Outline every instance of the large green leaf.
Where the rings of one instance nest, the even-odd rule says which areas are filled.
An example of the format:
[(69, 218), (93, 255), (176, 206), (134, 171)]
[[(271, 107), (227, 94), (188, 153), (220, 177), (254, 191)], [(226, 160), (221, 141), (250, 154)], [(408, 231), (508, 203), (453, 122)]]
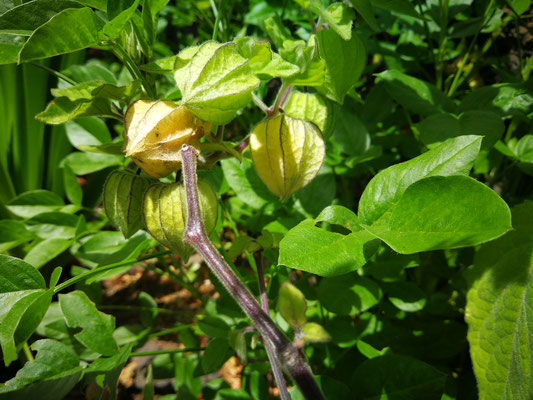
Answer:
[(416, 182), (408, 187), (390, 211), (375, 223), (366, 229), (384, 241), (396, 251), (405, 254), (431, 250), (470, 246), (496, 238), (511, 229), (510, 211), (505, 202), (488, 187), (467, 176), (431, 176)]
[(66, 345), (51, 339), (44, 339), (36, 342), (30, 347), (38, 352), (35, 360), (27, 363), (23, 368), (18, 371), (16, 377), (10, 380), (4, 385), (0, 386), (0, 399), (4, 400), (23, 400), (35, 398), (43, 400), (60, 400), (69, 393), (78, 381), (82, 371), (78, 357), (74, 351)]
[[(288, 232), (280, 243), (279, 264), (324, 276), (333, 276), (356, 270), (365, 264), (367, 260), (375, 251), (377, 247), (374, 237), (360, 226), (356, 214), (341, 206), (332, 206), (327, 208), (315, 219), (306, 219)], [(344, 227), (349, 233), (345, 234), (328, 231), (316, 225), (320, 222), (326, 222)]]
[(17, 258), (0, 254), (0, 293), (12, 292), (21, 290), (34, 289), (45, 289), (45, 282), (42, 276), (35, 267)]
[(379, 29), (376, 20), (374, 16), (374, 11), (370, 0), (349, 0), (352, 5), (374, 31), (378, 31)]
[(427, 116), (444, 111), (454, 112), (456, 108), (455, 104), (442, 92), (433, 85), (429, 83), (408, 75), (402, 73), (396, 70), (388, 70), (377, 74), (380, 82), (384, 82), (387, 90), (390, 95), (396, 102), (410, 111), (419, 114)]
[(483, 140), (481, 148), (485, 150), (490, 149), (501, 137), (505, 129), (502, 119), (498, 114), (488, 111), (471, 110), (464, 113), (459, 116), (455, 116), (447, 113), (435, 114), (425, 119), (416, 126), (420, 132), (420, 140), (427, 146), (431, 148), (450, 138), (465, 135), (478, 135), (483, 136)]
[(418, 360), (398, 355), (390, 354), (370, 359), (359, 365), (354, 374), (352, 384), (355, 389), (354, 397), (361, 400), (376, 400), (380, 399), (397, 400), (440, 400), (444, 390), (446, 375), (432, 366)]
[(318, 91), (334, 101), (342, 104), (347, 91), (357, 82), (364, 68), (366, 61), (366, 50), (364, 45), (360, 38), (354, 33), (349, 41), (342, 39), (338, 34), (331, 30), (321, 30), (317, 35), (318, 44), (320, 57), (325, 61), (325, 68), (324, 83), (318, 87)]
[(25, 261), (31, 264), (36, 268), (40, 268), (41, 267), (68, 249), (72, 245), (73, 241), (71, 240), (58, 237), (50, 237), (38, 243), (28, 252), (24, 258)]
[(37, 114), (36, 118), (48, 124), (60, 124), (79, 117), (100, 116), (115, 116), (112, 111), (110, 101), (106, 98), (96, 97), (91, 100), (82, 99), (74, 101), (69, 100), (67, 97), (58, 97), (49, 103), (46, 109), (42, 112)]
[[(41, 282), (36, 282), (37, 277), (33, 274), (32, 278), (28, 278), (25, 282), (17, 279), (16, 286), (11, 285), (11, 288), (18, 289), (18, 286), (27, 286), (22, 290), (12, 291), (0, 294), (0, 342), (4, 359), (4, 363), (8, 365), (17, 358), (20, 347), (31, 335), (40, 323), (44, 316), (50, 304), (53, 294), (54, 287), (58, 280), (61, 270), (57, 269), (52, 275), (50, 283), (50, 289), (44, 291), (44, 288), (34, 289), (29, 289), (36, 286), (41, 286)], [(8, 268), (17, 265), (24, 269), (27, 275), (31, 274), (28, 265), (19, 261), (8, 260)]]
[(100, 33), (104, 25), (104, 21), (93, 12), (90, 8), (85, 7), (83, 8), (70, 8), (60, 12), (53, 17), (47, 22), (34, 31), (19, 53), (19, 62), (45, 58), (76, 51), (94, 45), (99, 41)]
[(118, 353), (118, 347), (112, 335), (115, 327), (115, 320), (113, 316), (107, 315), (97, 310), (96, 306), (87, 296), (84, 292), (78, 291), (59, 295), (59, 300), (60, 306), (69, 327), (76, 328), (82, 328), (81, 332), (75, 334), (74, 337), (81, 343), (88, 348), (101, 354), (110, 356)]
[(32, 0), (21, 4), (0, 15), (0, 31), (16, 33), (21, 33), (30, 34), (39, 27), (47, 22), (58, 13), (66, 9), (73, 8), (79, 8), (83, 7), (79, 2), (68, 0)]
[(137, 94), (140, 87), (140, 81), (133, 81), (126, 85), (122, 86), (118, 86), (97, 80), (85, 82), (66, 88), (57, 88), (51, 90), (53, 97), (65, 97), (74, 102), (78, 100), (91, 100), (97, 97), (108, 99), (119, 100), (128, 104), (132, 102), (132, 98)]
[(225, 124), (231, 120), (239, 109), (247, 105), (251, 98), (251, 91), (259, 85), (259, 80), (253, 73), (248, 64), (248, 60), (239, 54), (234, 43), (221, 44), (214, 42), (206, 42), (199, 47), (194, 55), (186, 65), (175, 72), (175, 78), (182, 95), (182, 103), (186, 105), (198, 116), (203, 119), (218, 124)]
[(9, 211), (18, 216), (24, 218), (30, 218), (43, 212), (56, 211), (64, 207), (64, 202), (58, 195), (50, 191), (44, 190), (36, 190), (23, 193), (12, 200), (7, 207)]
[(533, 365), (531, 343), (533, 343), (533, 330), (531, 324), (533, 320), (533, 246), (533, 203), (529, 201), (514, 208), (512, 213), (514, 230), (496, 241), (483, 246), (476, 255), (472, 272), (474, 282), (467, 295), (466, 320), (469, 326), (468, 337), (473, 365), (478, 384), (480, 399), (488, 400), (513, 399), (533, 399)]
[(377, 174), (366, 187), (359, 204), (359, 217), (362, 223), (369, 225), (374, 223), (392, 208), (409, 186), (419, 180), (429, 176), (439, 175), (443, 176), (464, 174), (468, 173), (479, 151), (482, 138), (478, 136), (462, 136), (445, 141), (433, 149), (413, 159), (390, 167)]
[(0, 64), (7, 64), (16, 63), (18, 58), (18, 54), (24, 44), (25, 38), (24, 36), (10, 33), (0, 33)]
[(330, 312), (340, 315), (354, 315), (367, 310), (377, 304), (380, 300), (382, 296), (382, 291), (377, 283), (371, 279), (360, 276), (356, 272), (348, 274), (322, 279), (318, 288), (318, 298), (321, 304)]
[[(140, 0), (135, 0), (132, 2), (128, 2), (130, 3), (129, 7), (123, 9), (107, 23), (105, 25), (103, 29), (103, 33), (110, 38), (115, 39), (121, 32), (125, 26), (128, 22), (133, 16), (137, 9)], [(108, 15), (111, 17), (116, 14), (112, 10), (112, 5), (115, 3), (122, 3), (115, 1), (108, 1), (107, 8)]]
[(533, 112), (533, 95), (530, 89), (524, 85), (507, 83), (502, 83), (489, 86), (485, 86), (472, 91), (461, 101), (460, 108), (461, 111), (475, 110), (483, 110), (492, 111), (504, 116), (524, 116)]

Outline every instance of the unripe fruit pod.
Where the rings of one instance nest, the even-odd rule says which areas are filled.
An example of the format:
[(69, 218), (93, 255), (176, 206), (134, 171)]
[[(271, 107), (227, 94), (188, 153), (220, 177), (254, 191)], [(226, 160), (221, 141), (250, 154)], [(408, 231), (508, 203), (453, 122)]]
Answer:
[[(183, 240), (187, 219), (187, 205), (184, 185), (180, 183), (169, 184), (157, 183), (150, 186), (145, 192), (143, 206), (143, 215), (146, 228), (153, 237), (163, 245), (180, 255), (186, 263), (193, 251), (191, 247), (185, 244)], [(198, 184), (199, 200), (205, 231), (209, 235), (215, 227), (218, 215), (218, 203), (216, 195), (208, 182), (199, 180)]]
[(131, 105), (126, 112), (124, 126), (124, 151), (127, 156), (132, 158), (146, 174), (155, 178), (161, 178), (181, 168), (180, 148), (184, 144), (196, 146), (204, 133), (210, 130), (211, 124), (202, 122), (185, 106), (176, 107), (173, 102), (165, 100), (152, 101), (144, 100), (138, 100)]
[(147, 188), (155, 181), (151, 178), (139, 176), (133, 173), (125, 171), (114, 171), (109, 174), (104, 186), (103, 200), (106, 214), (112, 224), (118, 227), (123, 234), (125, 238), (129, 238), (140, 229), (143, 229), (142, 210), (142, 201), (143, 195)]
[(321, 131), (315, 124), (307, 121), (290, 117), (283, 114), (279, 114), (274, 117), (263, 121), (254, 128), (250, 140), (250, 146), (253, 163), (258, 174), (269, 190), (284, 200), (311, 181), (319, 171), (325, 156), (325, 145)]

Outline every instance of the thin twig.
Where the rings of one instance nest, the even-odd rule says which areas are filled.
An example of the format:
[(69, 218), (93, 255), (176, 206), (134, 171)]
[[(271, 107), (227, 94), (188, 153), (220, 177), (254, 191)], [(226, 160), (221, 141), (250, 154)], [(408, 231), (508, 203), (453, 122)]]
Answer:
[(191, 146), (183, 145), (181, 151), (187, 210), (187, 220), (185, 232), (183, 237), (184, 242), (192, 246), (204, 259), (211, 270), (217, 277), (236, 301), (244, 312), (250, 319), (262, 336), (267, 346), (272, 348), (276, 357), (280, 364), (296, 383), (306, 400), (325, 400), (304, 357), (300, 350), (292, 343), (287, 338), (264, 311), (256, 300), (231, 269), (209, 239), (205, 231), (200, 209), (196, 170), (197, 158), (196, 150)]

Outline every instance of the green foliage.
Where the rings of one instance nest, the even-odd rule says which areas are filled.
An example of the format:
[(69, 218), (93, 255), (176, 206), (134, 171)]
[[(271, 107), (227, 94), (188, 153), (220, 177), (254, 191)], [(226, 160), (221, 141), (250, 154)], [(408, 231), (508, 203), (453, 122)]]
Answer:
[[(129, 106), (163, 100), (169, 111), (185, 105), (194, 113), (188, 144), (198, 149), (200, 190), (210, 189), (209, 239), (287, 337), (302, 349), (327, 399), (530, 399), (533, 395), (531, 313), (533, 135), (532, 54), (527, 45), (531, 2), (519, 0), (505, 2), (409, 0), (287, 1), (48, 0), (0, 1), (0, 344), (2, 352), (0, 399), (62, 399), (80, 393), (100, 398), (267, 399), (275, 386), (262, 329), (252, 328), (227, 291), (183, 241), (187, 203), (183, 191), (168, 201), (143, 202), (150, 179), (123, 155)], [(172, 120), (157, 126), (157, 114), (135, 125), (145, 139), (136, 152), (163, 151), (162, 163), (177, 159), (155, 188), (182, 187), (179, 154), (156, 138), (164, 129), (170, 142), (184, 133)], [(254, 126), (280, 120), (296, 121), (324, 139), (325, 148), (294, 139), (287, 148), (287, 130), (265, 129), (265, 138), (248, 149)], [(135, 382), (145, 382), (144, 388), (118, 386), (119, 375), (131, 359), (137, 363)], [(291, 191), (278, 198), (268, 176), (275, 171)], [(290, 398), (305, 398), (290, 380)], [(162, 379), (173, 383), (162, 390)]]

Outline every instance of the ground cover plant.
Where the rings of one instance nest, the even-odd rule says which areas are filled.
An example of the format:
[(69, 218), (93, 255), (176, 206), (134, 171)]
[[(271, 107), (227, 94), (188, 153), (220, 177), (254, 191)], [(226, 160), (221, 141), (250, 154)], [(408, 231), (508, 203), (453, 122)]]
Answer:
[(0, 283), (0, 399), (369, 399), (533, 399), (532, 325), (533, 283), (533, 137), (531, 133), (533, 45), (530, 2), (526, 0), (353, 0), (342, 2), (311, 0), (234, 1), (100, 0), (0, 0)]

